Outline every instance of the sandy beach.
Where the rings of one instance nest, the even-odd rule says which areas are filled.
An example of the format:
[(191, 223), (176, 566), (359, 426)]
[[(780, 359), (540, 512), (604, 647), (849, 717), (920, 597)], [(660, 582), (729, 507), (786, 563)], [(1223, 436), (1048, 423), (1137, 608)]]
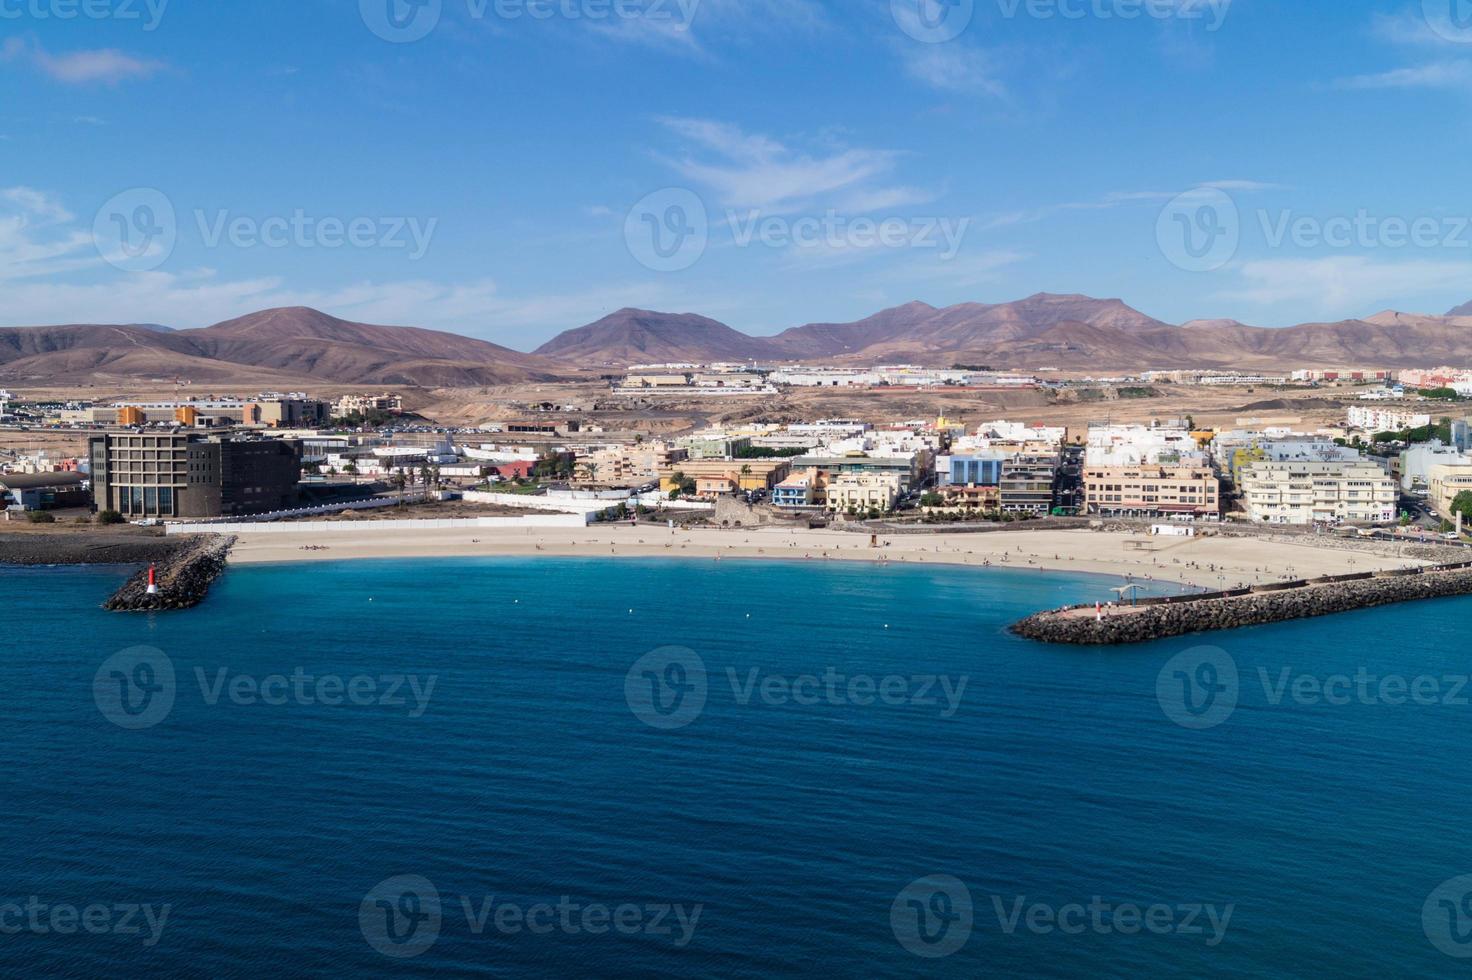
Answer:
[(755, 529), (669, 529), (659, 526), (595, 525), (584, 528), (402, 530), (366, 525), (349, 531), (324, 533), (304, 524), (300, 532), (242, 533), (229, 559), (236, 564), (430, 557), (565, 556), (636, 558), (830, 560), (1002, 567), (1125, 576), (1210, 588), (1400, 567), (1426, 563), (1390, 555), (1259, 537), (1160, 538), (1137, 534), (1084, 530), (1036, 530), (974, 534), (886, 534), (873, 546), (868, 535), (831, 530)]

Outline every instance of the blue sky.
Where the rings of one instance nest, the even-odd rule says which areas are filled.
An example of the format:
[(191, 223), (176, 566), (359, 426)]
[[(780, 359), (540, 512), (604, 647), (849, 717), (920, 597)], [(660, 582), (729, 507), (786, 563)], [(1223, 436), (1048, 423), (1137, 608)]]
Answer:
[(447, 328), (523, 349), (626, 305), (708, 314), (754, 334), (813, 321), (847, 321), (902, 302), (1006, 301), (1044, 290), (1120, 297), (1162, 320), (1226, 316), (1267, 327), (1399, 309), (1437, 313), (1472, 298), (1472, 197), (1465, 178), (1472, 104), (1472, 8), (1453, 12), (1450, 0), (1292, 4), (1262, 0), (807, 0), (618, 0), (552, 0), (533, 18), (530, 0), (279, 0), (0, 0), (0, 322), (154, 322), (195, 327), (271, 305), (308, 304), (351, 319)]

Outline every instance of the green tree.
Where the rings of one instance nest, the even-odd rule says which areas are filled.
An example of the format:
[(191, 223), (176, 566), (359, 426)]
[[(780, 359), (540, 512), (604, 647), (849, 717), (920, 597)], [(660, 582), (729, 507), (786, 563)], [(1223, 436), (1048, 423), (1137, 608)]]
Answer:
[(1450, 507), (1450, 511), (1453, 516), (1459, 514), (1463, 515), (1465, 526), (1472, 526), (1472, 491), (1462, 491), (1456, 495)]
[(101, 510), (97, 516), (97, 523), (104, 525), (116, 525), (125, 523), (126, 520), (122, 514), (115, 510)]

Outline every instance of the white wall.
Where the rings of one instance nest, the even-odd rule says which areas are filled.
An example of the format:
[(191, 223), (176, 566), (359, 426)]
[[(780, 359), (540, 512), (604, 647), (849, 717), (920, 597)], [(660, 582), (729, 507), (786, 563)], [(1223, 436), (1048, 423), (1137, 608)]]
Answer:
[(582, 515), (568, 514), (547, 514), (507, 518), (443, 519), (439, 520), (334, 521), (255, 524), (167, 525), (166, 532), (170, 535), (197, 534), (301, 534), (416, 530), (552, 528), (583, 528), (588, 523)]

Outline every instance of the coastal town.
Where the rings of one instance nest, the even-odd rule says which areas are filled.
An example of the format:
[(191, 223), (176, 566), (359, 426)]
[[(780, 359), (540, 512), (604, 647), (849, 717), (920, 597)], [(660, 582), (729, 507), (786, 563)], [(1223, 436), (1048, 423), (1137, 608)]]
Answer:
[[(1017, 523), (1072, 518), (1158, 522), (1160, 533), (1188, 535), (1223, 522), (1460, 539), (1472, 495), (1472, 372), (1442, 371), (1358, 373), (1305, 379), (1336, 400), (1332, 422), (1293, 416), (1290, 402), (1272, 418), (1238, 417), (1210, 427), (1191, 417), (1152, 415), (1146, 401), (1101, 403), (1099, 417), (1059, 423), (1033, 418), (892, 418), (877, 387), (865, 417), (715, 422), (678, 434), (550, 410), (474, 426), (447, 426), (405, 411), (403, 397), (387, 392), (320, 398), (302, 392), (90, 402), (37, 402), (0, 392), (0, 477), (6, 519), (43, 523), (96, 521), (153, 525), (313, 520), (326, 515), (414, 507), (429, 517), (441, 503), (580, 517), (586, 521), (659, 517), (722, 527), (776, 525), (820, 527), (881, 520), (888, 527)], [(619, 389), (684, 377), (665, 365), (666, 374), (630, 373)], [(915, 384), (958, 383), (933, 371)]]

